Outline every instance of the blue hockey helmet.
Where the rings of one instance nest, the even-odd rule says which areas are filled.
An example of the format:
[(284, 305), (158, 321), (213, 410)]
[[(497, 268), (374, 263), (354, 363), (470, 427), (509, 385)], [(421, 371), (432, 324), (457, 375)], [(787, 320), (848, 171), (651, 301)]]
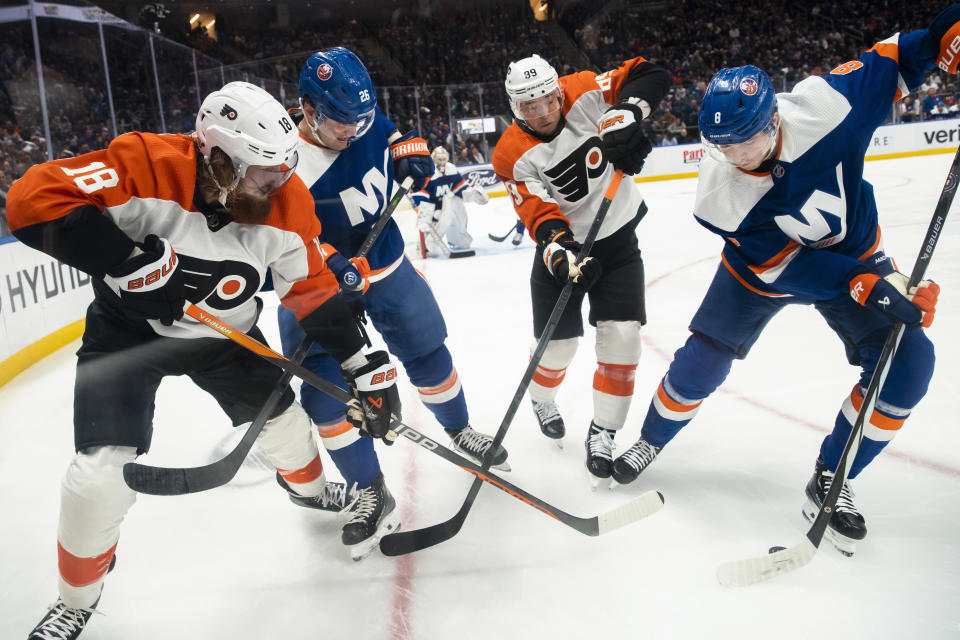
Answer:
[(698, 120), (701, 135), (707, 143), (718, 145), (738, 144), (746, 141), (762, 131), (766, 131), (771, 136), (777, 131), (772, 118), (778, 107), (774, 87), (768, 75), (756, 66), (748, 65), (740, 67), (721, 69), (710, 81), (701, 104)]
[(357, 125), (357, 130), (351, 141), (360, 138), (371, 126), (375, 118), (377, 95), (366, 68), (354, 53), (343, 47), (336, 47), (312, 54), (302, 68), (299, 81), (300, 99), (307, 98), (315, 109), (317, 114), (315, 123), (308, 123), (312, 128), (319, 127), (323, 120), (329, 119), (342, 124)]

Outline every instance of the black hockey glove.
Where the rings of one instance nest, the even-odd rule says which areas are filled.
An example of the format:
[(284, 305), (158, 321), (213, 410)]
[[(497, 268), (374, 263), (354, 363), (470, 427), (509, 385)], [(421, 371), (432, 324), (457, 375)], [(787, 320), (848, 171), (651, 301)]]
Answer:
[(620, 102), (606, 110), (597, 128), (601, 138), (606, 158), (618, 169), (629, 175), (640, 174), (646, 157), (652, 150), (652, 145), (642, 130), (643, 111), (638, 105), (627, 102)]
[(561, 286), (566, 285), (571, 280), (576, 289), (585, 292), (590, 290), (601, 276), (603, 268), (595, 258), (588, 256), (577, 263), (577, 257), (583, 246), (575, 240), (572, 232), (564, 221), (556, 220), (548, 220), (537, 227), (536, 236), (542, 250), (544, 262), (548, 271)]
[(158, 320), (167, 327), (183, 317), (186, 298), (183, 273), (177, 255), (167, 240), (152, 234), (136, 245), (143, 252), (129, 258), (107, 273), (107, 281), (117, 290), (126, 310), (139, 317)]
[(352, 373), (344, 371), (343, 375), (348, 383), (355, 398), (360, 402), (361, 408), (350, 407), (347, 411), (346, 420), (367, 435), (377, 438), (382, 438), (386, 444), (392, 444), (395, 434), (390, 430), (394, 421), (401, 421), (401, 405), (398, 391), (396, 386), (397, 370), (386, 351), (381, 350), (366, 355), (368, 363)]
[(410, 193), (422, 190), (428, 179), (433, 175), (435, 168), (434, 163), (426, 142), (419, 134), (417, 130), (413, 129), (391, 143), (390, 150), (394, 165), (395, 180), (400, 184), (408, 177), (414, 178)]
[(932, 21), (922, 41), (922, 54), (924, 58), (930, 59), (942, 70), (952, 74), (956, 74), (960, 65), (960, 56), (955, 48), (955, 35), (957, 26), (960, 25), (960, 5), (953, 4), (937, 15)]

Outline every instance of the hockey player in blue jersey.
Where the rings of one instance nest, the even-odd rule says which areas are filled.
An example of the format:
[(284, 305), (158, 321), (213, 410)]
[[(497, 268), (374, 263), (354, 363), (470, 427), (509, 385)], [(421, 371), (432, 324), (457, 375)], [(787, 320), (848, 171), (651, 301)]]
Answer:
[[(725, 379), (734, 359), (743, 359), (769, 320), (787, 304), (812, 304), (841, 339), (849, 362), (862, 369), (858, 381), (845, 395), (832, 431), (822, 442), (813, 475), (806, 487), (805, 517), (814, 518), (823, 502), (893, 320), (908, 324), (850, 470), (849, 479), (856, 478), (897, 432), (926, 391), (934, 369), (934, 347), (922, 329), (932, 322), (939, 287), (927, 280), (907, 292), (908, 279), (884, 253), (873, 187), (862, 178), (864, 157), (873, 133), (898, 99), (921, 84), (924, 71), (939, 62), (943, 70), (956, 73), (955, 51), (950, 49), (960, 28), (960, 4), (941, 13), (926, 30), (897, 34), (823, 76), (808, 77), (788, 93), (776, 95), (768, 75), (754, 66), (722, 69), (709, 83), (699, 114), (700, 131), (709, 152), (701, 163), (694, 215), (699, 223), (725, 239), (721, 264), (690, 326), (692, 334), (677, 352), (650, 405), (639, 440), (614, 461), (613, 475), (620, 484), (633, 481), (697, 412), (700, 405)], [(825, 535), (842, 552), (850, 556), (867, 533), (864, 518), (858, 511), (846, 481)]]
[[(418, 218), (418, 227), (425, 242), (425, 247), (435, 254), (438, 250), (437, 245), (445, 236), (445, 240), (452, 252), (463, 252), (469, 250), (473, 238), (467, 231), (468, 216), (464, 201), (484, 205), (490, 198), (480, 186), (468, 187), (466, 178), (462, 176), (456, 165), (449, 161), (449, 154), (444, 146), (438, 146), (432, 152), (435, 168), (434, 174), (424, 187), (412, 195)], [(434, 231), (442, 239), (438, 240), (434, 237)]]
[[(447, 346), (445, 321), (427, 284), (404, 255), (404, 242), (396, 223), (391, 220), (365, 258), (354, 257), (391, 197), (395, 182), (410, 176), (416, 180), (412, 189), (420, 189), (435, 170), (425, 141), (413, 132), (401, 136), (396, 127), (377, 110), (377, 95), (363, 63), (348, 49), (337, 47), (311, 55), (302, 69), (299, 82), (302, 112), (293, 114), (300, 132), (298, 175), (311, 190), (322, 229), (319, 239), (328, 266), (333, 273), (326, 294), (331, 305), (346, 303), (365, 312), (393, 355), (401, 361), (420, 398), (444, 428), (458, 450), (479, 460), (492, 445), (492, 438), (471, 428), (464, 393)], [(301, 403), (314, 422), (333, 461), (350, 486), (356, 486), (356, 500), (348, 523), (360, 520), (367, 537), (343, 537), (355, 557), (364, 555), (388, 529), (398, 526), (394, 500), (385, 485), (371, 438), (365, 438), (345, 420), (345, 405), (305, 384), (301, 389)], [(346, 389), (340, 365), (348, 369), (353, 353), (327, 353), (315, 345), (304, 362), (309, 369)], [(290, 354), (304, 336), (293, 315), (280, 309), (279, 322), (284, 352)], [(494, 465), (504, 467), (508, 453), (502, 447), (494, 454)], [(304, 506), (318, 506), (293, 494), (290, 499)]]

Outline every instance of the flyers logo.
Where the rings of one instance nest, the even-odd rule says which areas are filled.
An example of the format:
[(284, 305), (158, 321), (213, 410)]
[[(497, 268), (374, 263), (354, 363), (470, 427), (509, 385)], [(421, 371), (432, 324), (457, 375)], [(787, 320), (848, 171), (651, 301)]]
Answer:
[(225, 104), (220, 113), (220, 115), (225, 117), (231, 121), (236, 119), (238, 115), (236, 110), (229, 106), (230, 105)]
[(243, 262), (231, 260), (211, 261), (181, 254), (179, 258), (183, 269), (184, 285), (188, 291), (187, 298), (194, 303), (204, 302), (212, 311), (226, 311), (240, 306), (254, 296), (262, 284), (257, 270), (251, 265)]
[(577, 202), (586, 196), (589, 192), (589, 180), (601, 177), (607, 166), (607, 161), (602, 152), (600, 137), (595, 136), (588, 139), (580, 146), (554, 166), (544, 171), (553, 186), (568, 202)]

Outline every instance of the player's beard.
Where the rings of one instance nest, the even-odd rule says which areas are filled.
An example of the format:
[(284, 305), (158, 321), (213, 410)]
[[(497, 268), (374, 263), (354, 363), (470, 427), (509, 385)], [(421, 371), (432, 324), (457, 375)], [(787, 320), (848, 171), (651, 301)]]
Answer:
[(227, 197), (225, 205), (235, 222), (246, 224), (261, 224), (266, 221), (272, 207), (273, 200), (272, 196), (262, 197), (254, 196), (239, 188), (234, 188)]

